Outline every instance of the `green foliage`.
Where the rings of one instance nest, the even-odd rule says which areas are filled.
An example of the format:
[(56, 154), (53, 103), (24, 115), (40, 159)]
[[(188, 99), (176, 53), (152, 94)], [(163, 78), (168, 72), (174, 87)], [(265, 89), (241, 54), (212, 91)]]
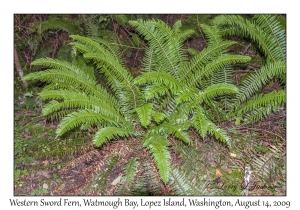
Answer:
[[(252, 184), (248, 195), (272, 195), (277, 194), (283, 195), (285, 194), (286, 178), (286, 142), (278, 138), (278, 133), (273, 131), (269, 133), (266, 131), (258, 129), (255, 129), (256, 132), (251, 132), (250, 134), (242, 133), (238, 133), (233, 136), (233, 138), (237, 139), (236, 146), (237, 151), (238, 155), (238, 159), (243, 159), (245, 163), (251, 165), (252, 174), (251, 175)], [(267, 140), (261, 138), (267, 135), (267, 139), (268, 145), (262, 144)], [(260, 188), (257, 186), (265, 186), (264, 188)], [(245, 132), (249, 133), (249, 130), (245, 130)], [(240, 166), (244, 168), (244, 165)]]
[[(141, 163), (139, 168), (138, 169), (140, 172), (136, 177), (132, 186), (130, 190), (129, 195), (148, 196), (155, 196), (162, 195), (162, 188), (163, 186), (160, 181), (159, 178), (154, 170), (152, 165), (148, 160), (144, 159), (145, 160), (141, 160)], [(123, 194), (122, 194), (120, 195), (125, 195)]]
[[(43, 124), (47, 120), (42, 117), (30, 114), (25, 114), (29, 111), (24, 109), (18, 109), (17, 115), (24, 114), (15, 118), (14, 131), (15, 140), (14, 138), (14, 181), (15, 187), (23, 187), (26, 183), (24, 180), (28, 174), (34, 173), (40, 170), (55, 170), (60, 169), (65, 166), (68, 161), (65, 157), (79, 155), (89, 151), (91, 147), (86, 138), (86, 132), (81, 132), (73, 133), (66, 138), (54, 139), (55, 134), (55, 130), (52, 128)], [(54, 179), (58, 181), (59, 177)]]
[(195, 30), (195, 36), (198, 37), (203, 36), (200, 29), (199, 32), (197, 29), (201, 27), (201, 24), (204, 24), (211, 25), (211, 20), (213, 15), (207, 14), (191, 14), (189, 15), (185, 15), (184, 19), (182, 21), (182, 28), (183, 30), (190, 29)]
[(171, 171), (171, 176), (170, 187), (172, 190), (174, 195), (179, 196), (200, 196), (208, 195), (207, 188), (207, 183), (206, 183), (202, 181), (198, 180), (197, 179), (198, 183), (195, 183), (193, 180), (191, 183), (191, 177), (187, 175), (188, 174), (181, 169), (176, 168), (172, 168)]
[(32, 196), (38, 196), (50, 193), (47, 191), (49, 190), (43, 187), (44, 186), (39, 186), (39, 189), (35, 190), (34, 189), (31, 193)]
[(146, 127), (150, 124), (152, 112), (153, 112), (153, 104), (149, 103), (148, 104), (144, 104), (144, 105), (137, 108), (136, 107), (136, 111), (137, 113), (142, 126), (145, 127)]
[[(244, 122), (254, 122), (259, 120), (273, 112), (281, 105), (285, 105), (285, 95), (283, 96), (281, 91), (258, 96), (263, 87), (269, 82), (276, 79), (285, 89), (286, 67), (286, 33), (285, 24), (282, 24), (282, 18), (277, 15), (272, 15), (268, 14), (264, 15), (257, 14), (250, 18), (246, 18), (239, 15), (221, 15), (214, 18), (213, 23), (220, 28), (224, 36), (238, 36), (243, 38), (247, 38), (253, 41), (261, 53), (265, 61), (262, 67), (256, 72), (248, 74), (241, 84), (239, 93), (237, 94), (231, 109), (232, 109), (232, 114), (227, 116), (243, 117)], [(271, 106), (267, 107), (267, 103), (271, 102)], [(248, 113), (245, 117), (246, 109)], [(256, 103), (255, 100), (259, 100)]]
[(243, 195), (243, 187), (241, 187), (241, 186), (243, 182), (243, 178), (244, 176), (243, 171), (235, 169), (228, 173), (224, 173), (224, 175), (221, 179), (225, 186), (223, 189), (224, 191), (222, 192), (226, 195), (236, 196), (240, 196)]
[(70, 34), (76, 34), (81, 33), (79, 25), (78, 26), (79, 22), (72, 19), (66, 15), (50, 15), (50, 16), (47, 20), (42, 22), (38, 22), (32, 25), (31, 30), (32, 34), (33, 32), (37, 32), (39, 34), (41, 34), (45, 32), (45, 31), (56, 30), (63, 30), (69, 33)]
[[(138, 20), (129, 22), (145, 39), (149, 44), (144, 61), (142, 72), (138, 77), (134, 78), (125, 67), (118, 48), (103, 39), (95, 38), (89, 38), (77, 35), (70, 35), (73, 40), (71, 44), (83, 57), (86, 61), (93, 62), (98, 71), (104, 76), (105, 80), (99, 83), (91, 71), (87, 71), (80, 65), (59, 60), (46, 58), (35, 60), (31, 65), (41, 65), (50, 68), (43, 71), (32, 73), (26, 76), (25, 80), (41, 80), (48, 84), (39, 95), (48, 101), (43, 110), (43, 114), (47, 115), (59, 112), (62, 118), (56, 132), (58, 137), (80, 126), (82, 129), (93, 128), (97, 130), (93, 138), (93, 143), (100, 148), (105, 142), (119, 138), (125, 138), (144, 139), (143, 146), (147, 148), (150, 152), (164, 184), (168, 183), (170, 179), (171, 163), (171, 156), (168, 148), (169, 144), (168, 137), (172, 136), (186, 143), (191, 142), (186, 130), (195, 127), (203, 138), (209, 134), (230, 146), (230, 140), (225, 131), (213, 123), (202, 109), (209, 109), (212, 99), (224, 95), (231, 96), (238, 93), (238, 89), (232, 84), (214, 84), (201, 86), (203, 81), (209, 80), (215, 72), (237, 63), (249, 61), (249, 56), (233, 55), (225, 54), (227, 50), (234, 42), (224, 41), (219, 37), (213, 39), (213, 33), (217, 33), (217, 29), (206, 25), (204, 32), (208, 34), (209, 46), (189, 60), (187, 52), (183, 50), (184, 41), (195, 31), (191, 30), (181, 30), (181, 22), (177, 20), (172, 29), (161, 20)], [(201, 118), (207, 122), (207, 128), (203, 129), (199, 122), (199, 112), (201, 112)]]
[(124, 168), (125, 170), (125, 171), (124, 181), (129, 189), (132, 184), (134, 179), (134, 175), (138, 166), (138, 159), (139, 158), (135, 157), (133, 158), (129, 161), (126, 164)]
[[(245, 121), (249, 122), (253, 122), (261, 120), (263, 116), (267, 116), (272, 112), (276, 111), (279, 106), (286, 103), (286, 91), (284, 90), (277, 91), (279, 92), (274, 91), (270, 93), (266, 94), (260, 94), (255, 96), (251, 99), (247, 101), (244, 105), (237, 110), (237, 115), (239, 115), (246, 114), (246, 116)], [(246, 113), (250, 111), (254, 112), (253, 111), (253, 110), (257, 110), (257, 112), (252, 113), (248, 114)]]
[(282, 145), (274, 146), (276, 145), (270, 145), (269, 149), (265, 149), (265, 152), (260, 154), (258, 157), (253, 160), (253, 164), (256, 174), (260, 177), (262, 181), (266, 183), (270, 183), (269, 179), (273, 182), (274, 186), (279, 187), (275, 185), (278, 183), (278, 178), (284, 174), (284, 171), (280, 170), (281, 166), (277, 163), (279, 159), (281, 162), (285, 161), (286, 155), (286, 153)]
[(285, 28), (281, 27), (276, 15), (254, 15), (250, 20), (238, 15), (226, 15), (218, 16), (213, 20), (214, 24), (219, 25), (224, 28), (227, 28), (224, 31), (224, 35), (237, 35), (243, 37), (249, 37), (255, 42), (266, 57), (269, 61), (285, 60), (286, 56), (286, 49)]
[(240, 106), (242, 102), (246, 101), (248, 99), (260, 90), (269, 81), (275, 77), (279, 77), (285, 74), (286, 69), (286, 65), (285, 61), (278, 61), (276, 62), (271, 62), (262, 67), (257, 73), (247, 75), (240, 88), (240, 92), (239, 93), (236, 97), (234, 107), (236, 108)]
[(117, 136), (122, 137), (127, 137), (133, 134), (133, 131), (128, 129), (119, 128), (115, 127), (104, 127), (106, 128), (99, 129), (97, 133), (95, 135), (93, 142), (98, 147), (105, 143), (107, 141), (112, 139)]

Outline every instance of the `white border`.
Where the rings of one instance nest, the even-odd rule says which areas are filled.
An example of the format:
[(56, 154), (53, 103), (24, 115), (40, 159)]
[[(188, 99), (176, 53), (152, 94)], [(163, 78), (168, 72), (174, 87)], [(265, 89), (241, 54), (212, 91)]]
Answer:
[[(13, 197), (13, 87), (13, 14), (16, 13), (71, 13), (75, 14), (80, 13), (118, 13), (122, 14), (127, 13), (146, 13), (151, 14), (155, 13), (174, 14), (193, 13), (197, 14), (201, 13), (212, 14), (226, 13), (229, 14), (233, 13), (237, 14), (242, 13), (282, 13), (287, 14), (287, 91), (287, 158), (288, 162), (287, 171), (287, 196), (279, 197), (247, 197), (246, 200), (257, 200), (257, 199), (273, 201), (274, 200), (287, 200), (291, 201), (291, 205), (290, 209), (295, 209), (300, 206), (298, 196), (300, 188), (298, 178), (299, 173), (298, 160), (299, 156), (298, 145), (299, 118), (300, 106), (298, 99), (299, 95), (298, 90), (300, 65), (298, 64), (300, 52), (299, 43), (300, 34), (298, 29), (299, 27), (298, 5), (294, 1), (264, 0), (256, 0), (244, 1), (240, 0), (228, 1), (225, 0), (205, 1), (196, 0), (192, 1), (167, 1), (159, 0), (143, 1), (139, 0), (129, 1), (92, 1), (88, 0), (82, 1), (67, 1), (55, 0), (47, 1), (27, 0), (19, 1), (2, 1), (0, 17), (1, 25), (0, 37), (1, 47), (1, 71), (2, 75), (0, 84), (1, 98), (1, 119), (0, 174), (1, 175), (0, 182), (0, 203), (1, 209), (14, 209), (19, 207), (11, 207), (9, 203), (9, 199), (17, 198), (24, 199), (28, 197)], [(234, 202), (238, 198), (245, 200), (245, 197), (208, 197), (211, 199), (219, 200), (220, 198)], [(143, 197), (146, 200), (161, 200), (164, 198), (158, 197), (152, 198), (148, 197)], [(82, 197), (62, 197), (74, 200), (82, 200)], [(100, 197), (104, 200), (109, 200), (116, 199), (116, 197)], [(58, 199), (60, 197), (45, 197), (45, 199), (52, 200)], [(30, 197), (29, 200), (38, 200), (43, 197)], [(141, 197), (128, 197), (132, 200), (139, 200)], [(98, 209), (114, 209), (110, 208), (95, 207)], [(64, 209), (70, 209), (75, 207), (64, 207)], [(230, 209), (221, 207), (220, 209)]]

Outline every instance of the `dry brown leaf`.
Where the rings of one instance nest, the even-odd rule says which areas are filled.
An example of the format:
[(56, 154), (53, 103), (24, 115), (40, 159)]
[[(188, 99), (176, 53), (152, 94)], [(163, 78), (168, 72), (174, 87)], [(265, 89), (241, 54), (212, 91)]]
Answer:
[(222, 169), (216, 168), (216, 175), (219, 177), (223, 176), (223, 174), (221, 170)]
[(236, 154), (234, 153), (230, 153), (231, 158), (232, 157), (236, 157)]

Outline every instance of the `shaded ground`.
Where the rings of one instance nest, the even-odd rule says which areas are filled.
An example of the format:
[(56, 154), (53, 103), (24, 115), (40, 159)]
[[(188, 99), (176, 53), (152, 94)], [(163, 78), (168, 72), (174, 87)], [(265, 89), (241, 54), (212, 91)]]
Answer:
[[(199, 169), (193, 168), (194, 172), (204, 180), (209, 181), (214, 185), (209, 189), (220, 195), (230, 193), (221, 187), (233, 183), (228, 177), (234, 176), (233, 171), (238, 171), (237, 180), (241, 182), (246, 164), (251, 164), (256, 175), (252, 179), (257, 183), (273, 185), (277, 184), (276, 190), (276, 195), (286, 195), (285, 182), (285, 171), (266, 177), (266, 180), (262, 180), (259, 170), (264, 170), (256, 166), (254, 159), (262, 157), (266, 154), (269, 147), (273, 146), (285, 152), (285, 126), (286, 118), (284, 109), (280, 109), (276, 113), (272, 114), (264, 120), (256, 124), (247, 126), (234, 126), (234, 123), (226, 124), (225, 129), (227, 129), (232, 137), (233, 149), (230, 154), (229, 150), (217, 141), (209, 138), (203, 140), (195, 133), (191, 130), (190, 135), (192, 140), (191, 145), (184, 146), (177, 140), (170, 138), (171, 148), (172, 165), (176, 166), (185, 170), (189, 171), (189, 167), (196, 167), (190, 164), (197, 164)], [(95, 148), (91, 145), (87, 146), (84, 154), (69, 156), (58, 158), (53, 157), (42, 160), (36, 160), (32, 163), (23, 164), (21, 168), (27, 168), (29, 172), (28, 176), (22, 175), (17, 183), (22, 183), (22, 186), (15, 185), (14, 195), (30, 195), (35, 193), (35, 195), (116, 195), (120, 184), (112, 185), (113, 181), (125, 172), (123, 170), (125, 163), (133, 157), (138, 156), (142, 159), (145, 158), (150, 164), (152, 170), (159, 181), (159, 176), (150, 155), (148, 151), (140, 148), (140, 142), (133, 139), (114, 141), (106, 144), (100, 149)], [(270, 167), (276, 167), (279, 169), (285, 169), (285, 153), (281, 158), (277, 158)], [(253, 189), (249, 195), (272, 195), (274, 192), (269, 189)], [(195, 157), (191, 157), (183, 152), (186, 148), (188, 152), (197, 151), (202, 154), (197, 163), (193, 161), (189, 162), (190, 157), (194, 160)], [(168, 195), (172, 194), (172, 190), (167, 186), (163, 187), (162, 183), (156, 183), (162, 195)], [(112, 157), (116, 157), (116, 162), (109, 170), (108, 160)], [(143, 176), (143, 169), (137, 171), (135, 177)], [(269, 171), (268, 161), (265, 166)], [(237, 156), (231, 156), (232, 152)], [(50, 127), (55, 125), (47, 124)], [(63, 167), (56, 167), (60, 164)], [(24, 138), (28, 134), (24, 133)]]

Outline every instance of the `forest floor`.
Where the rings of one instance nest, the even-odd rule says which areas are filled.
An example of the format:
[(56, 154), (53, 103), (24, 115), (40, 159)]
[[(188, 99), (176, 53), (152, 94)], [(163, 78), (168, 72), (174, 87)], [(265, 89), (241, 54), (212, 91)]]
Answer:
[[(221, 125), (231, 135), (233, 148), (231, 152), (217, 141), (209, 138), (202, 139), (191, 130), (190, 135), (192, 140), (191, 145), (183, 145), (170, 138), (171, 148), (172, 165), (180, 167), (184, 170), (190, 170), (189, 166), (204, 181), (213, 183), (208, 190), (207, 195), (211, 191), (218, 195), (233, 195), (242, 193), (242, 188), (232, 190), (223, 186), (241, 185), (244, 174), (244, 167), (248, 164), (254, 168), (253, 179), (255, 185), (248, 195), (286, 195), (286, 177), (285, 173), (286, 161), (285, 155), (286, 147), (286, 116), (284, 108), (256, 124), (244, 126), (235, 126), (232, 122)], [(124, 164), (133, 157), (137, 155), (141, 158), (150, 161), (150, 169), (159, 177), (158, 172), (151, 160), (150, 153), (143, 149), (138, 149), (140, 142), (134, 139), (118, 140), (107, 143), (100, 149), (93, 147), (89, 136), (85, 137), (76, 137), (84, 139), (83, 149), (78, 148), (71, 154), (64, 150), (65, 154), (35, 158), (33, 161), (17, 165), (19, 170), (27, 170), (25, 174), (21, 174), (15, 181), (14, 195), (116, 195), (117, 187), (113, 182), (122, 175)], [(26, 146), (26, 151), (30, 153), (35, 157), (34, 153), (47, 154), (52, 148), (43, 147), (43, 141), (52, 141), (56, 143), (54, 137), (55, 123), (49, 122), (26, 109), (15, 110), (15, 138), (23, 138), (24, 142), (36, 140), (38, 147), (34, 149)], [(156, 183), (161, 190), (160, 195), (172, 195), (168, 186), (163, 187), (162, 183)], [(192, 157), (182, 152), (184, 147), (190, 152), (194, 151), (202, 157), (195, 163), (196, 157)], [(109, 171), (107, 161), (112, 157), (118, 157), (118, 163)], [(99, 184), (96, 179), (100, 180), (101, 173), (104, 177), (102, 190), (97, 189)], [(202, 166), (196, 169), (195, 164)], [(61, 147), (69, 147), (65, 143)], [(265, 176), (260, 174), (265, 172)]]

